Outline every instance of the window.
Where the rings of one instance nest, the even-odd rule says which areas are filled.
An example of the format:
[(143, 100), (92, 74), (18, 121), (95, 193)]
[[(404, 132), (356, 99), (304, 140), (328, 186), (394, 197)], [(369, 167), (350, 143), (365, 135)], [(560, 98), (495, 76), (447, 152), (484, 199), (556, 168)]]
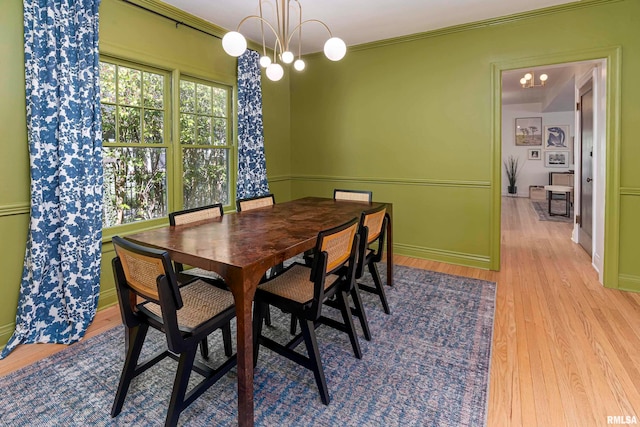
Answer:
[[(111, 227), (140, 221), (166, 217), (169, 211), (196, 207), (214, 203), (230, 204), (230, 167), (233, 151), (230, 120), (232, 87), (185, 77), (179, 80), (179, 90), (174, 92), (179, 111), (179, 123), (172, 123), (171, 100), (171, 76), (169, 72), (118, 61), (101, 61), (101, 100), (103, 135), (104, 173), (104, 200), (103, 227)], [(178, 143), (171, 143), (172, 129), (177, 131), (174, 136)], [(182, 165), (182, 174), (176, 170)]]
[(231, 142), (229, 119), (231, 88), (185, 78), (180, 81), (180, 140), (183, 174), (183, 208), (192, 208), (214, 203), (229, 204), (229, 163), (231, 148)]
[(165, 123), (167, 115), (165, 97), (168, 85), (167, 74), (113, 63), (100, 62), (101, 80), (101, 101), (103, 132), (104, 178), (104, 204), (103, 227), (107, 227), (166, 216), (168, 211), (167, 182), (167, 149)]

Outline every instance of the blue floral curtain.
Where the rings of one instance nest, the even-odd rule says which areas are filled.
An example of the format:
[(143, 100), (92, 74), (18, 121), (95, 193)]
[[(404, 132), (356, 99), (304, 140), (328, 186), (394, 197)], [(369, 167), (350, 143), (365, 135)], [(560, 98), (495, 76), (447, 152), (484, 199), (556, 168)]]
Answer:
[(264, 149), (262, 110), (261, 77), (259, 62), (260, 55), (256, 51), (248, 50), (238, 58), (238, 165), (237, 190), (237, 199), (265, 195), (269, 193), (266, 171), (266, 161)]
[(27, 118), (31, 176), (31, 214), (15, 330), (0, 357), (4, 357), (20, 343), (72, 343), (82, 338), (95, 314), (99, 292), (102, 227), (102, 178), (101, 116), (99, 98), (98, 12), (100, 0), (24, 0), (24, 30)]

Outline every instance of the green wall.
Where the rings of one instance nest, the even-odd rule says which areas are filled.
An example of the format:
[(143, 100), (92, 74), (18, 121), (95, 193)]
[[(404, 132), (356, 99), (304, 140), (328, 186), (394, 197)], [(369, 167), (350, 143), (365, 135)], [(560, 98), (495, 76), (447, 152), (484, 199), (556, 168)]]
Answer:
[[(4, 273), (0, 284), (0, 346), (4, 345), (13, 332), (29, 221), (29, 159), (26, 132), (22, 0), (3, 0), (0, 4), (0, 97), (3, 101), (0, 105), (0, 179), (3, 183), (0, 195), (0, 231), (3, 243), (0, 247), (0, 270)], [(179, 70), (194, 76), (234, 85), (236, 81), (236, 60), (224, 53), (219, 39), (182, 25), (176, 26), (174, 22), (118, 0), (102, 0), (100, 11), (100, 53), (172, 71)], [(291, 197), (290, 182), (290, 147), (288, 78), (276, 84), (266, 80), (263, 84), (265, 147), (271, 189), (281, 202)], [(117, 299), (113, 283), (111, 263), (114, 254), (110, 239), (110, 230), (105, 230), (99, 308), (114, 304)], [(215, 35), (223, 35), (224, 31), (164, 4), (149, 0), (135, 0), (140, 5), (151, 8)]]
[[(373, 189), (375, 199), (394, 202), (394, 242), (397, 253), (485, 268), (499, 267), (500, 163), (499, 70), (588, 58), (601, 58), (603, 52), (622, 52), (611, 91), (622, 95), (610, 99), (615, 116), (610, 118), (607, 230), (606, 286), (640, 291), (640, 224), (640, 169), (635, 166), (640, 158), (640, 144), (634, 143), (634, 136), (640, 134), (640, 104), (634, 95), (640, 93), (640, 27), (634, 22), (640, 14), (640, 0), (596, 0), (350, 48), (344, 60), (333, 64), (320, 55), (308, 56), (306, 72), (289, 76), (277, 83), (263, 81), (265, 144), (269, 181), (278, 201), (310, 195), (330, 196), (334, 187)], [(0, 130), (0, 231), (3, 243), (0, 249), (0, 270), (5, 274), (0, 284), (0, 346), (6, 342), (13, 330), (29, 216), (29, 163), (26, 137), (21, 0), (6, 0), (0, 3)], [(117, 0), (103, 0), (101, 5), (100, 52), (229, 84), (235, 82), (235, 60), (223, 54), (219, 40)], [(110, 263), (113, 254), (107, 231), (103, 251), (103, 266), (100, 308), (115, 303)], [(188, 24), (222, 36), (222, 30), (153, 0), (134, 0)]]
[(640, 170), (635, 166), (640, 158), (640, 146), (633, 138), (640, 130), (640, 104), (632, 94), (640, 93), (640, 28), (636, 22), (640, 14), (640, 1), (585, 1), (540, 11), (350, 48), (344, 60), (333, 64), (321, 55), (310, 57), (304, 74), (291, 77), (292, 196), (329, 195), (334, 187), (372, 189), (375, 199), (393, 202), (395, 217), (394, 243), (398, 253), (487, 268), (499, 267), (500, 187), (500, 70), (607, 57), (610, 61), (608, 162), (605, 273), (606, 286), (640, 291), (640, 227), (637, 220), (640, 216)]
[(22, 4), (21, 0), (10, 0), (0, 3), (0, 99), (4, 100), (0, 104), (0, 180), (1, 184), (0, 197), (0, 235), (2, 242), (0, 246), (0, 267), (3, 277), (0, 281), (0, 345), (4, 345), (13, 331), (23, 262), (26, 244), (26, 237), (29, 219), (29, 159), (26, 135), (24, 58), (23, 37)]

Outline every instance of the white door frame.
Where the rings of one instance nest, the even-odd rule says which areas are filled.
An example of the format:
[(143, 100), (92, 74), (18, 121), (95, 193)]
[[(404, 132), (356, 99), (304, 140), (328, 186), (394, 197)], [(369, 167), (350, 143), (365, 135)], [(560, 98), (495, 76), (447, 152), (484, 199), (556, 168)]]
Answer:
[[(598, 272), (598, 281), (603, 284), (604, 262), (604, 235), (605, 229), (604, 225), (606, 192), (606, 114), (606, 86), (607, 64), (606, 59), (597, 60), (593, 69), (580, 76), (576, 76), (575, 85), (575, 92), (576, 106), (580, 99), (580, 88), (591, 78), (593, 82), (594, 104), (593, 173), (594, 171), (593, 203), (592, 247), (591, 259), (593, 268)], [(575, 173), (574, 178), (574, 208), (580, 206), (580, 186), (581, 164), (575, 160), (580, 152), (581, 145), (580, 134), (580, 115), (576, 110), (575, 121), (574, 144), (573, 148)], [(579, 225), (575, 222), (571, 240), (578, 242)]]

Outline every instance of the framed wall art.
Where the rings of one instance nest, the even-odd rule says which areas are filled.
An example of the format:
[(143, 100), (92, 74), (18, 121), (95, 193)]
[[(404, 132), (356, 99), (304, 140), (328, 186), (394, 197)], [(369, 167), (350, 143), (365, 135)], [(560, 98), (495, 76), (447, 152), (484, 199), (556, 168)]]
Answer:
[(549, 150), (544, 152), (545, 162), (545, 167), (553, 167), (564, 168), (569, 166), (569, 156), (570, 152), (568, 150), (564, 151), (553, 151)]
[(515, 118), (515, 142), (516, 146), (542, 146), (542, 117), (532, 117), (530, 118)]
[(550, 149), (568, 149), (570, 141), (569, 130), (569, 125), (552, 125), (544, 127), (544, 132), (545, 148)]
[(542, 158), (541, 151), (540, 149), (529, 149), (528, 152), (528, 159), (531, 160), (539, 160)]

